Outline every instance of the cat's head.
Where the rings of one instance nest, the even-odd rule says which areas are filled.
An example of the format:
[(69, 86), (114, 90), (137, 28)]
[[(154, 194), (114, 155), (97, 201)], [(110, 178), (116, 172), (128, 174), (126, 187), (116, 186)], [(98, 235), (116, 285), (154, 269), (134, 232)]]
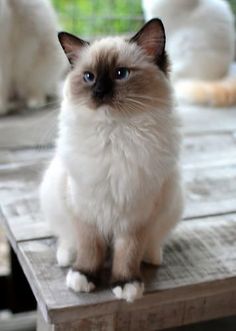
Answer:
[(83, 105), (90, 109), (95, 110), (102, 108), (114, 110), (119, 112), (128, 111), (145, 110), (148, 106), (153, 107), (165, 102), (169, 95), (169, 86), (167, 76), (167, 71), (168, 63), (165, 48), (165, 32), (162, 22), (158, 19), (153, 19), (144, 25), (143, 28), (130, 39), (126, 39), (121, 37), (109, 37), (90, 43), (72, 35), (64, 32), (59, 33), (59, 40), (71, 64), (72, 69), (67, 81), (66, 88), (66, 94), (73, 104)]

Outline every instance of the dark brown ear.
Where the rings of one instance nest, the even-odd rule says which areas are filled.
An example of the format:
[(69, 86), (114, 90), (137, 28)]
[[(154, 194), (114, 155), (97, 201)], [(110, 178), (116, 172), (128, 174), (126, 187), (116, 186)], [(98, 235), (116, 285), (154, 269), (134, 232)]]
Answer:
[(61, 32), (59, 33), (58, 34), (58, 38), (61, 45), (68, 59), (72, 66), (73, 66), (76, 61), (78, 60), (80, 51), (81, 49), (82, 48), (89, 45), (89, 42), (83, 40), (73, 35), (66, 32)]
[(165, 50), (165, 45), (166, 41), (165, 32), (163, 24), (161, 20), (157, 18), (154, 18), (145, 24), (138, 32), (135, 36), (130, 39), (130, 42), (134, 42), (138, 44), (144, 51), (154, 59), (156, 64), (160, 66), (160, 64), (161, 66), (163, 61), (163, 57), (166, 57)]

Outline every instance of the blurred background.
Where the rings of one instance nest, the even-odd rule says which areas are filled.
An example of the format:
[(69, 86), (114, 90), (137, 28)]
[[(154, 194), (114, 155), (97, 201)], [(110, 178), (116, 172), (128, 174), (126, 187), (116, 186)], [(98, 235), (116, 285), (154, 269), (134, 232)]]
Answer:
[[(59, 19), (62, 27), (66, 30), (79, 35), (82, 37), (94, 37), (104, 35), (108, 33), (113, 34), (120, 34), (133, 32), (140, 28), (141, 25), (144, 21), (141, 5), (141, 1), (137, 0), (95, 0), (91, 1), (83, 0), (53, 0), (53, 4), (59, 15)], [(236, 14), (236, 0), (229, 0), (230, 3), (235, 14)]]
[(133, 0), (128, 1), (126, 0), (97, 0), (93, 1), (79, 0), (52, 0), (55, 8), (59, 14), (59, 19), (62, 27), (66, 30), (84, 37), (95, 37), (100, 35), (104, 35), (108, 33), (115, 34), (121, 34), (137, 30), (144, 20), (143, 17), (141, 5), (141, 1)]

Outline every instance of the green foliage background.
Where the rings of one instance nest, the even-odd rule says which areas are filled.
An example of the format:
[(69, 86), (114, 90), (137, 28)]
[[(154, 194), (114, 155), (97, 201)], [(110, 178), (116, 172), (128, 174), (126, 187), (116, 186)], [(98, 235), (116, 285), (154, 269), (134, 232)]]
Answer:
[[(141, 4), (141, 0), (52, 0), (55, 7), (59, 14), (62, 27), (66, 30), (82, 37), (90, 37), (108, 34), (120, 34), (135, 31), (140, 27), (143, 21)], [(228, 0), (230, 3), (236, 15), (236, 0)]]
[(94, 1), (90, 0), (53, 0), (54, 6), (59, 14), (62, 27), (66, 30), (77, 34), (83, 37), (88, 36), (104, 35), (108, 33), (119, 34), (137, 30), (141, 25), (142, 20), (143, 21), (141, 5), (141, 0), (97, 0)]
[(236, 0), (229, 0), (230, 3), (236, 17)]

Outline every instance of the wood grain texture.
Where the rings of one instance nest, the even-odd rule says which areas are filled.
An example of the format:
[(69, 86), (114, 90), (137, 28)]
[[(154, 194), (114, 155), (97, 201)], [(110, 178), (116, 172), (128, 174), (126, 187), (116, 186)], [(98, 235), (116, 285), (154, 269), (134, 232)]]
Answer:
[(154, 331), (161, 330), (172, 327), (180, 326), (206, 320), (213, 319), (217, 317), (227, 316), (236, 314), (236, 291), (225, 293), (213, 294), (210, 296), (203, 296), (199, 298), (185, 299), (183, 301), (164, 303), (166, 304), (158, 304), (150, 308), (125, 313), (117, 313), (115, 319), (115, 331), (121, 331), (125, 330), (134, 331), (144, 331), (142, 330)]
[(221, 134), (223, 132), (231, 132), (235, 131), (236, 127), (236, 111), (235, 106), (228, 108), (223, 109), (217, 108), (210, 108), (191, 106), (184, 106), (179, 107), (179, 113), (180, 113), (183, 125), (183, 130), (185, 135), (192, 135), (210, 133), (208, 132)]
[(56, 134), (56, 126), (58, 111), (58, 103), (56, 108), (45, 107), (47, 109), (40, 109), (36, 111), (30, 110), (25, 111), (18, 114), (4, 117), (0, 117), (0, 130), (1, 134), (0, 145), (0, 149), (19, 149), (33, 147), (37, 147), (46, 146), (54, 143), (55, 138)]
[(69, 320), (88, 318), (92, 316), (100, 316), (104, 314), (113, 314), (119, 311), (132, 311), (138, 309), (151, 308), (153, 305), (185, 301), (186, 299), (206, 297), (231, 291), (236, 288), (236, 253), (234, 245), (236, 238), (236, 214), (195, 220), (191, 222), (181, 222), (169, 239), (164, 250), (164, 264), (159, 268), (144, 266), (142, 271), (146, 286), (145, 298), (131, 305), (121, 301), (115, 300), (110, 290), (103, 286), (93, 293), (87, 294), (76, 294), (66, 289), (65, 278), (67, 270), (57, 266), (55, 258), (55, 239), (46, 239), (22, 242), (18, 243), (18, 255), (38, 302), (40, 308), (46, 319), (54, 323), (65, 322)]
[[(113, 331), (117, 330), (116, 321), (116, 316), (111, 314), (112, 315), (106, 315), (99, 317), (95, 317), (87, 318), (85, 319), (72, 322), (65, 323), (61, 323), (57, 325), (54, 325), (54, 331), (106, 331)], [(121, 331), (128, 330), (126, 328)]]
[(213, 133), (209, 132), (204, 134), (198, 135), (185, 135), (183, 140), (182, 163), (184, 167), (193, 168), (197, 165), (200, 166), (204, 166), (212, 164), (218, 165), (226, 162), (229, 160), (236, 160), (236, 129), (235, 131), (218, 133)]
[(88, 331), (146, 331), (152, 331), (163, 330), (167, 328), (181, 326), (191, 324), (195, 322), (204, 321), (211, 319), (229, 316), (236, 314), (236, 290), (231, 290), (230, 292), (218, 293), (213, 293), (209, 296), (203, 294), (202, 297), (196, 298), (186, 298), (182, 301), (175, 301), (158, 304), (158, 302), (153, 303), (152, 307), (137, 309), (129, 311), (121, 311), (111, 314), (105, 314), (101, 317), (98, 316), (56, 324), (53, 329), (41, 319), (41, 328), (37, 328), (38, 331), (50, 330), (59, 331), (75, 331), (79, 330)]
[[(40, 309), (38, 307), (37, 312), (37, 323), (36, 327), (37, 331), (53, 331), (53, 330), (55, 331), (52, 325), (47, 323), (44, 319), (44, 318), (41, 313)], [(66, 328), (65, 330), (67, 330)]]
[(236, 157), (232, 157), (232, 159), (226, 159), (205, 164), (186, 165), (183, 170), (183, 176), (186, 192), (186, 206), (184, 216), (187, 219), (203, 216), (222, 214), (236, 211)]
[(13, 202), (17, 199), (31, 197), (37, 197), (38, 187), (42, 177), (43, 171), (48, 161), (35, 159), (33, 154), (31, 160), (26, 160), (25, 163), (21, 162), (12, 162), (8, 164), (4, 163), (0, 164), (0, 201), (1, 205), (7, 204)]

